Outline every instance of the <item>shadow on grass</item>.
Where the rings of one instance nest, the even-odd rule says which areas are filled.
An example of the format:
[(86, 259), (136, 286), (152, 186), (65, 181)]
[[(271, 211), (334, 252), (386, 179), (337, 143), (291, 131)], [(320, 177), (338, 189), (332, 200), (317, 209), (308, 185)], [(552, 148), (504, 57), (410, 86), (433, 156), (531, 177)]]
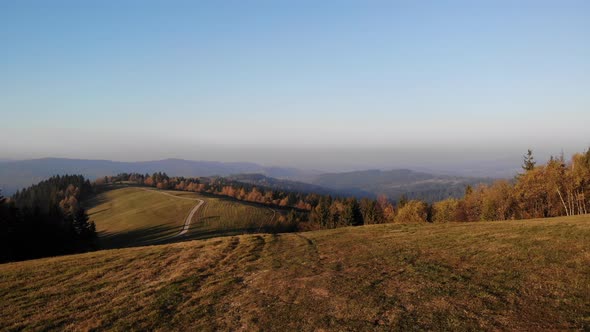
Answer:
[(85, 209), (89, 210), (104, 203), (108, 202), (108, 199), (103, 195), (97, 194), (83, 201), (83, 205)]
[[(110, 191), (118, 189), (127, 188), (131, 186), (124, 184), (110, 184), (108, 185), (104, 185), (95, 187), (95, 192), (84, 199), (82, 203), (85, 209), (89, 210), (93, 208), (109, 201), (103, 194)], [(101, 210), (94, 213), (103, 212), (105, 210)]]
[(132, 230), (125, 232), (116, 233), (100, 232), (98, 233), (100, 249), (109, 249), (131, 247), (141, 246), (173, 242), (176, 242), (174, 236), (180, 233), (182, 226), (174, 226), (160, 225)]
[(103, 209), (96, 211), (92, 213), (89, 213), (88, 216), (91, 217), (94, 215), (110, 210), (110, 208), (107, 208)]
[[(273, 229), (262, 229), (255, 227), (228, 229), (200, 230), (196, 230), (183, 235), (177, 235), (182, 231), (183, 226), (153, 226), (120, 233), (113, 233), (99, 232), (99, 250), (104, 249), (111, 249), (135, 247), (153, 245), (167, 244), (197, 240), (205, 240), (210, 238), (263, 233), (269, 234), (278, 232)], [(280, 230), (281, 233), (290, 231)]]

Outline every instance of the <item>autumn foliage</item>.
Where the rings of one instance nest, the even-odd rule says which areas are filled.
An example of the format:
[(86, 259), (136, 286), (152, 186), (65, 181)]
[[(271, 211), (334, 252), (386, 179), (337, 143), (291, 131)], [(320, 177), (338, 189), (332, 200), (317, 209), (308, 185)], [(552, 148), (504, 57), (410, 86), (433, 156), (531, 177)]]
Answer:
[(538, 165), (531, 161), (531, 151), (526, 155), (522, 173), (517, 176), (513, 181), (499, 180), (490, 185), (480, 185), (475, 188), (467, 188), (465, 195), (462, 199), (458, 200), (451, 199), (435, 203), (433, 207), (433, 221), (437, 222), (456, 221), (482, 221), (539, 218), (586, 214), (590, 209), (588, 197), (590, 190), (590, 149), (585, 153), (575, 154), (569, 162), (565, 161), (563, 157), (553, 157), (544, 165)]

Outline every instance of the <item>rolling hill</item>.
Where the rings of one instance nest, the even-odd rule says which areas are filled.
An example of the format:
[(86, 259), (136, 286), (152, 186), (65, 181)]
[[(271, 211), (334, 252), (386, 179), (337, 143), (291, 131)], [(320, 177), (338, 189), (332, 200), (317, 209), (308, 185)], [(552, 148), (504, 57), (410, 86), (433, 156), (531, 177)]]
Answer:
[[(247, 203), (211, 196), (206, 196), (188, 192), (168, 191), (162, 191), (140, 187), (125, 187), (103, 192), (86, 203), (90, 219), (95, 222), (99, 238), (99, 244), (101, 248), (115, 248), (171, 242), (192, 239), (201, 239), (217, 236), (242, 234), (272, 227), (278, 228), (277, 217), (282, 211)], [(185, 222), (192, 210), (197, 205), (199, 200), (204, 202), (196, 211), (192, 218), (186, 234), (177, 236), (183, 229)]]
[(274, 331), (297, 330), (536, 330), (589, 330), (590, 323), (590, 215), (538, 220), (495, 222), (434, 224), (385, 224), (302, 233), (244, 235), (153, 246), (119, 249), (0, 265), (0, 330), (263, 330)]

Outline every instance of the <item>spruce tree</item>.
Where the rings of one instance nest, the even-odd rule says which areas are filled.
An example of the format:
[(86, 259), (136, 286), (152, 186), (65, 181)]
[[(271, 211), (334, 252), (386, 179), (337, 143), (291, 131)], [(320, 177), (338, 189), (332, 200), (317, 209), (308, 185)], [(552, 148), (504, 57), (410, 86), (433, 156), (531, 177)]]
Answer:
[(536, 164), (536, 162), (534, 159), (533, 154), (531, 149), (528, 149), (527, 154), (523, 156), (524, 161), (522, 166), (520, 166), (524, 169), (522, 170), (529, 171), (533, 170)]

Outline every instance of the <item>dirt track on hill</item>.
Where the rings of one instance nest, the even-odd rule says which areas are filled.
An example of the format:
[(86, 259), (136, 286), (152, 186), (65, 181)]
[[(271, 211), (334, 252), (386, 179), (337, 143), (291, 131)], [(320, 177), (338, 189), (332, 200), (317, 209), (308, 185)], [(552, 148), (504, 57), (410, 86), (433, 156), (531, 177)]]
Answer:
[(165, 195), (173, 197), (178, 199), (182, 199), (194, 201), (198, 201), (197, 205), (194, 206), (185, 220), (183, 226), (183, 228), (180, 233), (174, 236), (174, 237), (178, 237), (183, 235), (187, 233), (190, 227), (190, 225), (194, 216), (198, 210), (205, 202), (205, 200), (182, 197), (175, 195), (162, 191), (142, 188), (143, 190), (148, 191), (156, 192)]

